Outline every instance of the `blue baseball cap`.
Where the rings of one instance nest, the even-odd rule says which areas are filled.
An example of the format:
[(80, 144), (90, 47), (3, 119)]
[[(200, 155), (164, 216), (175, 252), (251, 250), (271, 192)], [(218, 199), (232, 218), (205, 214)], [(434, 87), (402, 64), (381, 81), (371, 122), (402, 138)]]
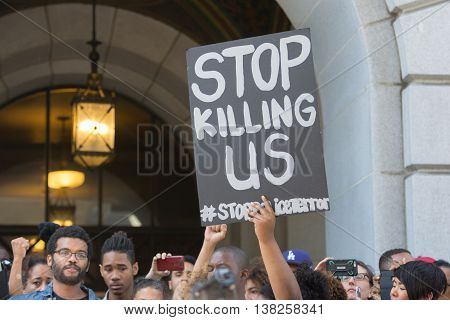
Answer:
[(308, 266), (312, 266), (312, 260), (308, 252), (305, 251), (300, 249), (290, 249), (283, 252), (283, 256), (285, 260), (288, 264), (293, 264), (298, 265), (304, 263), (308, 264)]

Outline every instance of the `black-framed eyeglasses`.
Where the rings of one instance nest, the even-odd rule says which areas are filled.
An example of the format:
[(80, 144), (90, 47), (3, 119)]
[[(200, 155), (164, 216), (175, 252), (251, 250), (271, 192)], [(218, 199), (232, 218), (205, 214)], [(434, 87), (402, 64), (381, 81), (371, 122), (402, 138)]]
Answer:
[(88, 256), (88, 253), (84, 251), (79, 251), (73, 252), (70, 250), (66, 248), (63, 248), (54, 252), (56, 253), (63, 258), (67, 259), (71, 257), (73, 255), (75, 255), (76, 259), (79, 260), (87, 260)]
[(339, 279), (343, 282), (347, 282), (352, 278), (356, 281), (361, 281), (365, 279), (370, 280), (369, 277), (369, 275), (365, 273), (360, 273), (355, 276), (340, 276)]

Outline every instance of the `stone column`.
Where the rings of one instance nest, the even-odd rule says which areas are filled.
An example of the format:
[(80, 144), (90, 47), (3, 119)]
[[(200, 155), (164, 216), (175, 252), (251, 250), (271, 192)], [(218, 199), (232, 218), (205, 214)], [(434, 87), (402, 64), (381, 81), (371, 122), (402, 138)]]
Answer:
[(405, 183), (406, 200), (407, 247), (416, 255), (422, 255), (450, 260), (450, 115), (450, 1), (424, 0), (419, 1), (403, 0), (386, 0), (389, 10), (395, 14), (394, 27), (397, 38), (401, 62), (401, 73), (403, 86), (402, 97), (404, 144), (404, 166), (408, 173)]
[[(301, 247), (306, 241), (319, 243), (325, 234), (326, 254), (338, 258), (358, 258), (377, 268), (379, 255), (386, 249), (406, 246), (406, 232), (404, 208), (404, 177), (402, 131), (400, 61), (392, 23), (393, 17), (383, 0), (302, 0), (298, 1), (278, 0), (280, 4), (296, 28), (311, 28), (314, 59), (321, 110), (324, 148), (331, 207), (331, 211), (325, 215), (325, 233), (318, 232), (309, 226), (313, 216), (300, 217), (288, 225), (289, 243)], [(318, 218), (313, 224), (321, 225)]]

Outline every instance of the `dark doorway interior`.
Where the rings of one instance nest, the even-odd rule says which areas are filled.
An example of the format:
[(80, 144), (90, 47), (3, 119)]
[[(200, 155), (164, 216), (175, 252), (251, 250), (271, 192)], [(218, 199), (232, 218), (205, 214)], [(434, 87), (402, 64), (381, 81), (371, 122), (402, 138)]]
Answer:
[[(68, 127), (72, 126), (70, 101), (77, 88), (49, 89), (51, 100), (50, 127), (50, 171), (57, 169), (65, 153), (70, 166), (85, 173), (86, 181), (81, 187), (67, 190), (66, 194), (76, 208), (73, 223), (85, 227), (93, 239), (95, 254), (86, 282), (98, 291), (104, 288), (98, 272), (99, 253), (104, 240), (118, 230), (125, 230), (134, 241), (142, 275), (148, 271), (152, 257), (158, 252), (171, 252), (175, 254), (196, 254), (201, 244), (202, 233), (199, 222), (193, 159), (188, 148), (178, 137), (181, 130), (192, 130), (177, 126), (175, 135), (173, 127), (165, 124), (156, 116), (136, 103), (124, 97), (117, 97), (116, 144), (115, 156), (111, 162), (102, 167), (103, 185), (102, 223), (99, 224), (98, 194), (99, 184), (97, 170), (84, 168), (71, 161), (70, 152), (71, 135), (62, 133), (58, 118), (65, 116), (70, 119)], [(10, 241), (15, 237), (24, 236), (31, 240), (36, 238), (38, 224), (45, 220), (44, 204), (45, 184), (45, 133), (46, 122), (45, 111), (46, 91), (40, 91), (18, 99), (0, 109), (0, 198), (1, 216), (0, 245), (9, 248)], [(57, 190), (49, 190), (51, 202), (59, 196)]]

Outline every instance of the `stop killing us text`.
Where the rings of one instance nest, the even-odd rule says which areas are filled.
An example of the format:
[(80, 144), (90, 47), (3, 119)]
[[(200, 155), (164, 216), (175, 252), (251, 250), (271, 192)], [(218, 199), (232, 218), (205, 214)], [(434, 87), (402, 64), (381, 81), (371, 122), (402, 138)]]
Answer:
[[(307, 128), (313, 126), (317, 119), (315, 99), (312, 92), (301, 92), (291, 89), (290, 73), (306, 61), (311, 52), (311, 44), (309, 38), (303, 35), (295, 35), (279, 39), (279, 43), (263, 43), (256, 47), (250, 44), (225, 48), (220, 52), (207, 52), (199, 56), (195, 61), (194, 67), (195, 77), (204, 82), (210, 81), (208, 88), (215, 88), (215, 92), (206, 92), (195, 79), (190, 86), (191, 93), (196, 97), (196, 105), (191, 105), (194, 133), (198, 142), (205, 141), (205, 136), (224, 138), (256, 134), (263, 130), (271, 130), (262, 147), (266, 156), (283, 160), (286, 168), (281, 175), (274, 175), (269, 167), (262, 168), (263, 176), (270, 183), (276, 186), (282, 186), (294, 176), (295, 158), (288, 150), (274, 150), (272, 146), (276, 140), (289, 141), (290, 137), (283, 133), (283, 129), (295, 126)], [(224, 153), (225, 173), (228, 183), (234, 190), (241, 191), (252, 189), (259, 190), (261, 185), (255, 143), (248, 138), (248, 149), (249, 175), (243, 179), (236, 177), (233, 158), (233, 148), (226, 143)], [(276, 212), (280, 214), (287, 214), (323, 210), (328, 210), (328, 199), (313, 199), (293, 198), (295, 199), (275, 201)], [(245, 215), (243, 208), (250, 204), (222, 203), (215, 208), (207, 205), (201, 210), (204, 221), (218, 217), (221, 221), (230, 218), (243, 219)], [(211, 70), (211, 63), (208, 64), (209, 68), (205, 71), (205, 63), (213, 61), (216, 65), (224, 63), (225, 59), (231, 59), (235, 69), (233, 82), (236, 88), (230, 88), (224, 75), (219, 68)], [(250, 94), (253, 98), (249, 101), (245, 86), (252, 80), (255, 87), (262, 92), (269, 92), (281, 87), (284, 94), (278, 94), (269, 99), (256, 100), (257, 94)], [(260, 60), (263, 54), (269, 55), (270, 63), (264, 67), (267, 72), (262, 72)], [(234, 105), (221, 98), (225, 92), (232, 92)], [(289, 52), (289, 48), (301, 46), (300, 53), (294, 57)], [(251, 74), (244, 74), (244, 63), (250, 63)], [(239, 124), (236, 123), (237, 114), (244, 121)]]

